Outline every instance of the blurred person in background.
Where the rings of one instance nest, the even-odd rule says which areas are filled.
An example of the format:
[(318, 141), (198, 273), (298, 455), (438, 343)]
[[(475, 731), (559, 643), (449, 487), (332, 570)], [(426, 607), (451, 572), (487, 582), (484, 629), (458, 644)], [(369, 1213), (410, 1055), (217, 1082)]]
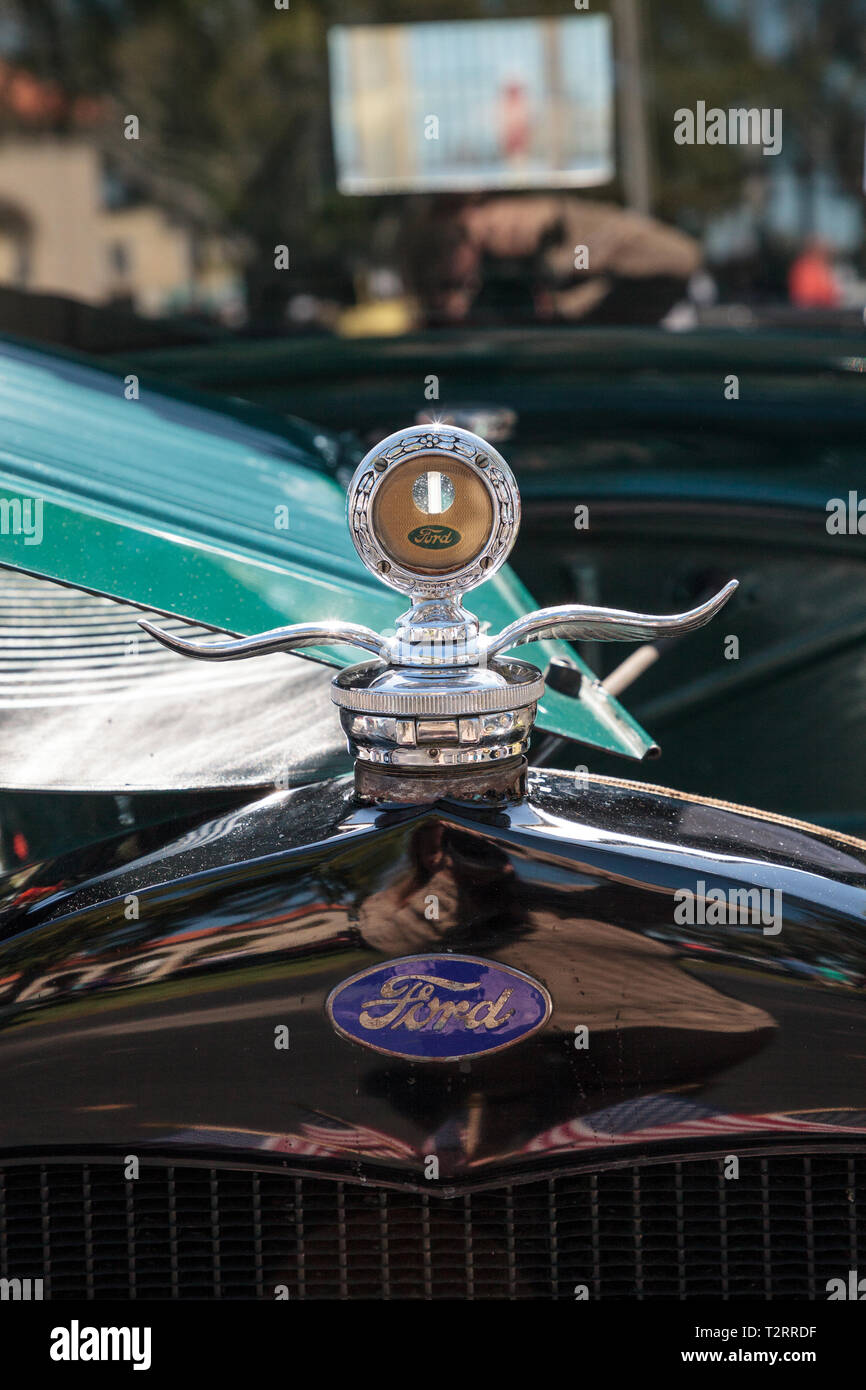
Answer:
[(596, 323), (659, 323), (686, 292), (688, 282), (701, 264), (700, 250), (693, 238), (656, 220), (613, 205), (567, 195), (530, 195), (439, 198), (411, 224), (406, 240), (406, 274), (427, 326), (533, 321), (582, 321)]

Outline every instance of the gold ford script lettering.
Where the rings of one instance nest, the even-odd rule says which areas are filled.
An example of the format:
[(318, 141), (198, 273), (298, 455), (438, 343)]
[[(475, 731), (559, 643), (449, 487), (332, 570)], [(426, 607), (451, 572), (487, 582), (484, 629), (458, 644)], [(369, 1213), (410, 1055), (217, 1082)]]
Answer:
[(408, 539), (412, 544), (427, 549), (443, 549), (452, 547), (462, 540), (461, 533), (452, 527), (437, 525), (425, 525), (417, 527), (408, 533)]
[[(490, 1031), (502, 1026), (514, 1015), (514, 1009), (504, 1012), (513, 988), (505, 988), (495, 1000), (483, 999), (471, 1005), (467, 999), (439, 999), (436, 990), (464, 993), (478, 989), (481, 982), (459, 983), (430, 975), (411, 975), (393, 977), (382, 984), (379, 998), (367, 1001), (362, 1006), (358, 1021), (364, 1029), (371, 1030), (406, 1028), (413, 1031), (441, 1032), (452, 1018), (460, 1027), (471, 1030), (482, 1027)], [(373, 1015), (369, 1010), (378, 1010)]]

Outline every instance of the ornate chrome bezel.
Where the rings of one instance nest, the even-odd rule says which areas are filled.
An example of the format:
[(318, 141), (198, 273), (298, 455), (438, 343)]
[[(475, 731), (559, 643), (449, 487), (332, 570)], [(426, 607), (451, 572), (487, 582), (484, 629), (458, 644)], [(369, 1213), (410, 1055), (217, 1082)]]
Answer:
[[(514, 544), (520, 523), (520, 496), (514, 476), (502, 456), (481, 437), (455, 426), (409, 426), (389, 436), (368, 453), (356, 469), (348, 489), (347, 512), (350, 535), (363, 564), (384, 583), (418, 600), (450, 598), (466, 593), (492, 576), (505, 562)], [(493, 522), (487, 544), (472, 562), (441, 577), (419, 575), (395, 562), (384, 548), (372, 524), (373, 501), (384, 479), (400, 464), (417, 456), (420, 452), (470, 465), (484, 482), (493, 504)]]

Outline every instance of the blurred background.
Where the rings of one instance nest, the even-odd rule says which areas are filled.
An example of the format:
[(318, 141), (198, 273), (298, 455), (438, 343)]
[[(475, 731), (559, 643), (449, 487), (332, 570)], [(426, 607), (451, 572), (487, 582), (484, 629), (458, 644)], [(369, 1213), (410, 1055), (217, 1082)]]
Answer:
[[(594, 0), (587, 11), (524, 0), (290, 0), (140, 0), (4, 0), (0, 12), (0, 330), (94, 352), (177, 345), (239, 335), (399, 335), (433, 327), (543, 322), (662, 323), (670, 327), (813, 324), (861, 332), (866, 293), (863, 241), (864, 127), (866, 123), (866, 0)], [(782, 151), (768, 157), (759, 145), (680, 146), (674, 139), (674, 112), (706, 106), (783, 111)], [(590, 245), (596, 263), (577, 265), (574, 246)]]

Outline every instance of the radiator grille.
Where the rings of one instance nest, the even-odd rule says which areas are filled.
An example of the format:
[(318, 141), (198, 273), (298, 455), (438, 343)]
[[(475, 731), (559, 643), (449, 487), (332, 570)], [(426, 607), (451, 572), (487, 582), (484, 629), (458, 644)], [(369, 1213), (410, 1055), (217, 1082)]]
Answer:
[(125, 1180), (121, 1161), (0, 1166), (0, 1278), (43, 1278), (44, 1298), (141, 1299), (273, 1298), (281, 1285), (292, 1299), (389, 1298), (575, 1298), (575, 1285), (586, 1285), (591, 1299), (826, 1298), (826, 1281), (866, 1265), (865, 1156), (857, 1153), (742, 1155), (739, 1179), (726, 1181), (718, 1158), (649, 1162), (591, 1173), (563, 1174), (447, 1197), (274, 1171), (144, 1164), (139, 1179)]

